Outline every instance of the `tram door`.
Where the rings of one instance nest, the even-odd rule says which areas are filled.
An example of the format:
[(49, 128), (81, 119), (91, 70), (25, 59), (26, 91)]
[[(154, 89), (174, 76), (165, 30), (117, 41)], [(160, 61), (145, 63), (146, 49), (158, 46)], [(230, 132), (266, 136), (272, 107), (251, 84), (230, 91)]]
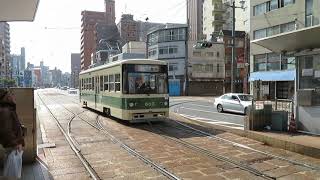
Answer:
[(100, 86), (99, 76), (96, 76), (95, 79), (95, 108), (97, 108), (99, 104), (100, 98), (99, 97), (100, 91), (99, 84)]

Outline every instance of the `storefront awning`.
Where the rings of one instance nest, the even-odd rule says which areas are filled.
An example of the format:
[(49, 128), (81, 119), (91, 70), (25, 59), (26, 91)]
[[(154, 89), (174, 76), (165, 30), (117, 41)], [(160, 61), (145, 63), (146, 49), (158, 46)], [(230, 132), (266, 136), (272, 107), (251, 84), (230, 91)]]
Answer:
[(294, 70), (290, 70), (286, 71), (272, 71), (256, 72), (250, 73), (250, 77), (249, 80), (250, 82), (255, 81), (261, 80), (262, 81), (294, 81), (296, 76), (296, 71)]
[(0, 0), (0, 21), (32, 21), (34, 20), (38, 5), (39, 1), (40, 0)]
[(251, 41), (251, 43), (257, 44), (274, 52), (278, 52), (279, 53), (285, 51), (289, 52), (294, 51), (304, 50), (305, 49), (320, 48), (320, 40), (319, 36), (320, 32), (320, 25), (316, 25), (318, 26), (314, 26), (293, 31), (276, 35), (264, 38)]

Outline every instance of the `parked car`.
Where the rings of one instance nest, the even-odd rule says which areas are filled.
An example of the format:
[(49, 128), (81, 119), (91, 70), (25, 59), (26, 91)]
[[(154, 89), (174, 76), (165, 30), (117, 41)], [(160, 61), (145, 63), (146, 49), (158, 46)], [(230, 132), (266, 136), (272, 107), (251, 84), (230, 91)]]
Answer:
[(68, 91), (69, 94), (77, 94), (78, 93), (77, 89), (73, 88), (70, 88)]
[(249, 110), (250, 106), (251, 107), (253, 96), (248, 94), (244, 94), (228, 93), (229, 94), (225, 94), (215, 99), (214, 104), (215, 108), (216, 107), (218, 112), (225, 112), (223, 111), (234, 112), (239, 113), (248, 114)]

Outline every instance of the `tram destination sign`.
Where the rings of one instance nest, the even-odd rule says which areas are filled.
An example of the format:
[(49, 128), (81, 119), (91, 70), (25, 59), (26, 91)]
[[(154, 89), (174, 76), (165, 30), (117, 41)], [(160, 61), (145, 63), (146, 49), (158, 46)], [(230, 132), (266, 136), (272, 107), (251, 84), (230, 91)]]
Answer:
[(160, 72), (161, 69), (159, 65), (135, 65), (135, 71), (138, 72)]

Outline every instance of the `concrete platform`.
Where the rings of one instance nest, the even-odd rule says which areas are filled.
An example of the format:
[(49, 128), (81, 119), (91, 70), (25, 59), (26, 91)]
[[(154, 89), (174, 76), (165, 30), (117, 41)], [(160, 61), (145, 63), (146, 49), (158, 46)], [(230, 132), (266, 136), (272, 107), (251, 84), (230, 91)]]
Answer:
[(249, 138), (263, 143), (270, 146), (286, 150), (308, 156), (320, 159), (320, 137), (318, 136), (307, 135), (302, 133), (297, 133), (293, 134), (289, 133), (279, 132), (264, 131), (260, 132), (256, 131), (242, 130), (230, 128), (212, 124), (210, 124), (200, 120), (193, 120), (182, 117), (180, 115), (170, 111), (170, 117), (177, 120), (183, 120), (188, 122), (192, 124), (199, 125), (205, 128), (208, 128), (212, 130), (229, 132), (240, 136)]

